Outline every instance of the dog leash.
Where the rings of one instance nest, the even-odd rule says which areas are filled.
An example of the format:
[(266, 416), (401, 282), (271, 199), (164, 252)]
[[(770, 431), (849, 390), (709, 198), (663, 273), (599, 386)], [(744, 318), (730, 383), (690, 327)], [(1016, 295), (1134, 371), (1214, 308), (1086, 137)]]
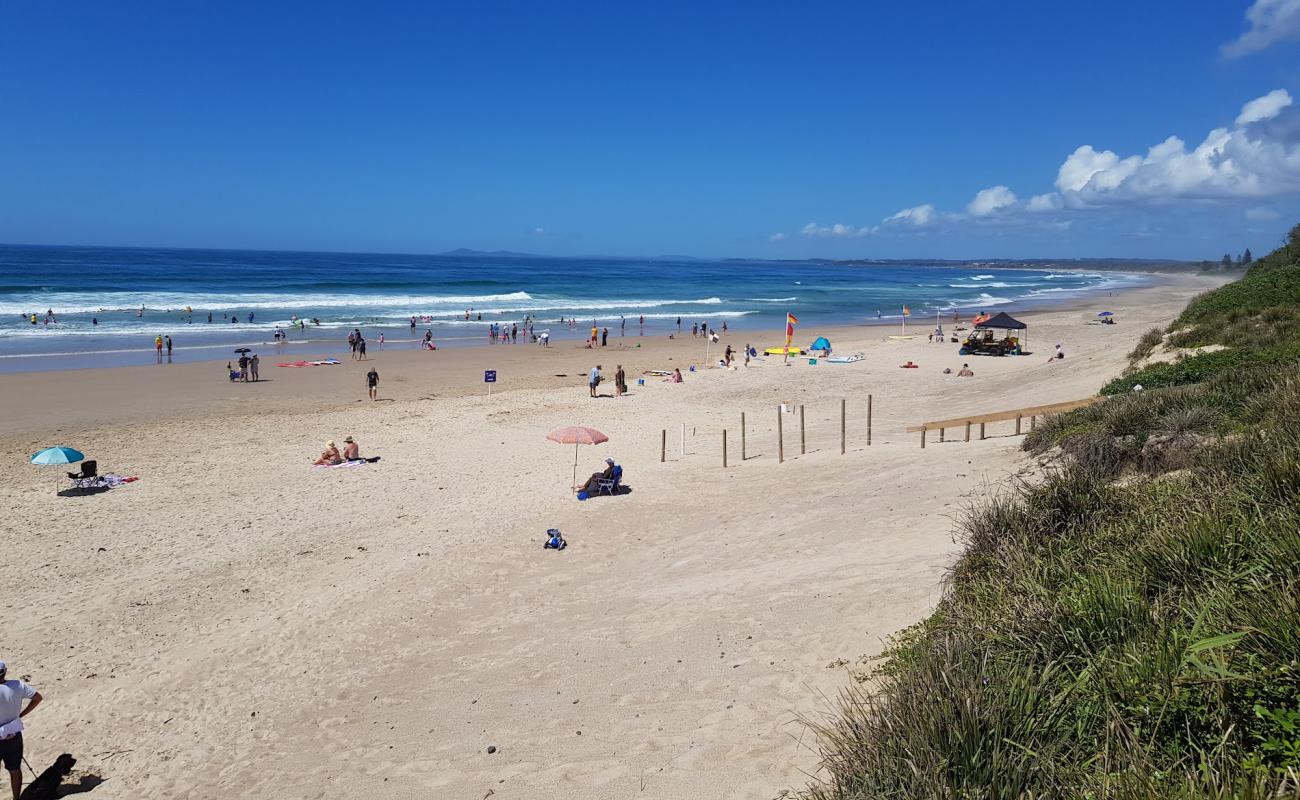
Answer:
[(32, 774), (33, 778), (40, 777), (37, 773), (31, 766), (24, 755), (22, 758), (23, 762), (27, 767)]

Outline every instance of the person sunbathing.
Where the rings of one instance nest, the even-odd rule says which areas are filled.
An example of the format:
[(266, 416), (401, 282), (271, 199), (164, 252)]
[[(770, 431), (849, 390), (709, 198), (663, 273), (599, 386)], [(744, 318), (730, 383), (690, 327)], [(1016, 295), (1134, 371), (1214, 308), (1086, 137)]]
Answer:
[(348, 435), (344, 440), (345, 446), (342, 455), (343, 460), (348, 461), (360, 460), (359, 447), (352, 436)]
[(675, 368), (672, 375), (664, 380), (670, 383), (682, 383), (683, 379), (679, 368)]
[(958, 377), (973, 377), (974, 375), (973, 371), (970, 369), (968, 364), (963, 364), (962, 369), (957, 373)]
[(312, 463), (315, 465), (336, 465), (342, 462), (342, 458), (333, 440), (328, 440), (325, 445), (325, 448), (321, 455)]
[(598, 487), (601, 481), (612, 479), (615, 469), (615, 461), (611, 458), (605, 458), (606, 466), (603, 471), (592, 474), (586, 483), (577, 490), (590, 494), (594, 492)]

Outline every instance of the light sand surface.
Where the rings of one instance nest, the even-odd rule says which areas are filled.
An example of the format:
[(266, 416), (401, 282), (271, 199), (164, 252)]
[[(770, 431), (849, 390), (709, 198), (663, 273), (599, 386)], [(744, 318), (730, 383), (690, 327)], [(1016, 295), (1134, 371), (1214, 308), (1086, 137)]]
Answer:
[[(957, 357), (955, 345), (928, 345), (922, 319), (914, 341), (884, 340), (894, 330), (860, 327), (830, 332), (838, 352), (864, 351), (867, 360), (846, 366), (765, 359), (735, 371), (702, 368), (680, 385), (634, 379), (644, 369), (703, 364), (703, 340), (628, 340), (594, 354), (569, 345), (374, 352), (384, 402), (365, 401), (364, 365), (278, 370), (264, 357), (261, 385), (234, 385), (205, 364), (0, 376), (0, 493), (6, 532), (1, 657), (48, 697), (29, 722), (28, 758), (39, 770), (67, 750), (104, 779), (94, 798), (771, 798), (817, 770), (815, 743), (803, 720), (821, 718), (854, 663), (933, 607), (955, 554), (954, 519), (965, 505), (1001, 488), (1026, 465), (1009, 430), (993, 425), (985, 442), (919, 445), (903, 427), (931, 419), (1086, 397), (1120, 371), (1136, 339), (1217, 279), (1184, 276), (1070, 310), (1026, 314), (1032, 357)], [(574, 424), (598, 427), (611, 441), (579, 450), (579, 474), (594, 472), (608, 454), (624, 465), (629, 494), (577, 503), (570, 492), (574, 451), (542, 438), (552, 428)], [(59, 468), (28, 465), (29, 454), (52, 443), (82, 448), (106, 472), (139, 476), (140, 481), (92, 497), (56, 497)], [(329, 470), (308, 467), (325, 439), (355, 435), (377, 465)], [(633, 386), (628, 398), (588, 398), (584, 372), (598, 359), (609, 377), (621, 361)], [(786, 463), (776, 463), (776, 403), (805, 404), (808, 453), (800, 455), (798, 412), (784, 416)], [(571, 546), (561, 553), (541, 549), (548, 527), (562, 528)], [(1118, 314), (1115, 327), (1084, 324), (1103, 304)], [(839, 454), (840, 398), (847, 401), (848, 453)], [(866, 394), (874, 401), (873, 445), (865, 444)], [(498, 392), (484, 396), (484, 368), (500, 370)], [(940, 374), (965, 362), (977, 373), (968, 380)], [(747, 461), (740, 460), (739, 418), (747, 415)], [(729, 431), (730, 467), (721, 467), (722, 428)], [(1046, 364), (1054, 343), (1065, 344), (1066, 361)], [(660, 463), (660, 431), (668, 430), (667, 463)]]

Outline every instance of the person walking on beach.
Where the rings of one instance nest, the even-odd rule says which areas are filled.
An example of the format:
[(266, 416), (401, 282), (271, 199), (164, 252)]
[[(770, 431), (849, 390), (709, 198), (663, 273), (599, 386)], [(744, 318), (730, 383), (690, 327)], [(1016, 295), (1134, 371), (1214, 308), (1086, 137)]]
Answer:
[(382, 351), (385, 339), (384, 338), (384, 333), (380, 332), (378, 342)]
[(160, 334), (155, 340), (155, 345), (157, 358), (157, 362), (161, 364), (162, 360), (163, 338)]
[(645, 318), (643, 314), (639, 318), (639, 335), (644, 335), (644, 330)]
[(615, 381), (615, 397), (621, 397), (627, 392), (626, 383), (626, 378), (625, 373), (621, 364), (616, 366)]
[(676, 318), (676, 324), (677, 332), (680, 333), (681, 331), (682, 321), (680, 316)]
[(366, 360), (366, 342), (364, 338), (359, 338), (358, 345), (358, 351), (359, 355), (358, 360)]
[(601, 380), (601, 365), (596, 365), (591, 371), (589, 375), (589, 390), (591, 398), (597, 397), (597, 387)]
[(625, 337), (626, 320), (625, 316), (620, 316), (620, 337)]
[[(7, 679), (7, 665), (0, 660), (0, 762), (9, 774), (13, 800), (19, 800), (23, 782), (21, 769), (23, 758), (23, 726), (21, 719), (32, 712), (42, 702), (43, 697), (36, 689), (21, 681)], [(23, 699), (28, 701), (26, 708), (22, 707)]]
[(376, 369), (372, 367), (366, 376), (366, 380), (368, 391), (368, 396), (372, 401), (377, 400), (377, 388), (379, 381), (379, 376)]
[(692, 328), (692, 334), (693, 338), (698, 338), (698, 323), (693, 323)]
[(164, 336), (164, 338), (168, 360), (170, 361), (172, 355), (173, 347), (173, 343), (170, 335)]
[(603, 347), (607, 346), (607, 341), (609, 332), (607, 327), (602, 329), (601, 340), (601, 346)]
[(249, 369), (250, 377), (253, 382), (256, 382), (260, 380), (259, 369), (260, 360), (258, 355), (254, 353), (249, 360)]
[(248, 375), (250, 359), (246, 355), (241, 353), (238, 363), (240, 376), (240, 379), (243, 383), (248, 381)]

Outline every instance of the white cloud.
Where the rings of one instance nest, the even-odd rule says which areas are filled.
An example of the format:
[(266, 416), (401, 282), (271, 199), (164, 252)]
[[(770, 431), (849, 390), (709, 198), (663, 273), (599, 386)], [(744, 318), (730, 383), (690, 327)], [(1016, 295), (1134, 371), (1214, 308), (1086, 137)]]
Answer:
[(1224, 55), (1234, 58), (1263, 50), (1277, 43), (1290, 39), (1300, 38), (1300, 0), (1257, 0), (1245, 11), (1249, 29), (1235, 40), (1224, 45), (1222, 49)]
[(985, 217), (1012, 206), (1018, 202), (1016, 196), (1007, 186), (999, 185), (979, 191), (967, 207), (968, 213), (974, 217)]
[(908, 224), (919, 227), (927, 226), (935, 220), (936, 214), (934, 206), (930, 204), (924, 204), (904, 209), (883, 220), (884, 224), (899, 223)]
[(1251, 101), (1244, 105), (1241, 112), (1235, 120), (1235, 124), (1239, 127), (1255, 122), (1275, 118), (1283, 109), (1292, 105), (1292, 98), (1285, 89), (1277, 89), (1264, 96)]
[(1062, 207), (1061, 197), (1058, 193), (1053, 192), (1032, 196), (1026, 206), (1027, 210), (1033, 212), (1042, 212), (1058, 210)]
[(1200, 144), (1190, 150), (1183, 140), (1173, 135), (1148, 149), (1145, 156), (1135, 155), (1123, 158), (1109, 150), (1098, 151), (1088, 144), (1080, 147), (1069, 156), (1059, 169), (1056, 184), (1065, 206), (1077, 207), (1116, 202), (1161, 202), (1179, 199), (1215, 199), (1270, 196), (1300, 192), (1300, 114), (1290, 109), (1293, 100), (1285, 90), (1277, 90), (1244, 105), (1234, 127), (1211, 130)]
[(545, 229), (541, 227), (535, 227), (532, 232), (535, 235), (542, 235), (545, 233)]
[(827, 226), (820, 226), (816, 223), (808, 223), (799, 231), (803, 236), (810, 237), (833, 238), (859, 238), (871, 235), (876, 229), (866, 226), (857, 227), (849, 225), (837, 224)]
[(783, 241), (788, 238), (786, 233), (781, 232), (773, 235), (768, 239), (772, 242), (778, 242)]
[(1269, 221), (1281, 218), (1279, 212), (1267, 207), (1255, 207), (1245, 210), (1244, 215), (1247, 219), (1255, 221)]

